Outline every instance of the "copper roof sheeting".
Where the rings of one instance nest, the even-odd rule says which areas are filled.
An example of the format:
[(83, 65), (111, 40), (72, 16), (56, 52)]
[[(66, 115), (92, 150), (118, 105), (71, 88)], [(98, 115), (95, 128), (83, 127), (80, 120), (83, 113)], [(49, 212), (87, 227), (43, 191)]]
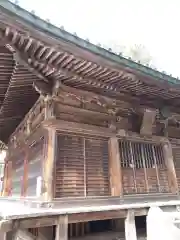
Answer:
[[(178, 80), (171, 77), (155, 71), (151, 69), (145, 74), (144, 66), (130, 61), (131, 65), (126, 63), (128, 60), (124, 59), (124, 63), (120, 64), (115, 63), (106, 57), (113, 53), (104, 52), (104, 58), (98, 52), (92, 49), (88, 51), (87, 47), (88, 43), (84, 41), (84, 45), (80, 47), (80, 43), (76, 44), (64, 37), (64, 39), (53, 36), (38, 27), (39, 20), (47, 27), (48, 24), (20, 8), (7, 1), (2, 0), (0, 4), (0, 33), (2, 42), (0, 46), (0, 139), (6, 141), (19, 123), (38, 98), (38, 95), (32, 87), (32, 83), (39, 79), (51, 83), (55, 80), (60, 80), (66, 85), (73, 87), (94, 91), (118, 97), (125, 93), (137, 97), (143, 97), (143, 99), (167, 101), (180, 98), (180, 90)], [(30, 17), (35, 20), (34, 25), (30, 24)], [(156, 75), (161, 81), (154, 81)], [(69, 38), (73, 36), (69, 33)], [(82, 39), (77, 41), (82, 43)], [(92, 44), (91, 48), (96, 47)], [(136, 64), (139, 68), (135, 69)], [(50, 30), (52, 31), (53, 25)]]

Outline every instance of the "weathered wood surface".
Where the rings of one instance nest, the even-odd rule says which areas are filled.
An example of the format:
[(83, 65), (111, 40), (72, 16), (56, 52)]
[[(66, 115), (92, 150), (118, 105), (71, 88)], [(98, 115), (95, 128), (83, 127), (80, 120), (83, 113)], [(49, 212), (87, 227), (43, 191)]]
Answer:
[(48, 132), (48, 140), (47, 145), (48, 143), (47, 151), (47, 155), (46, 155), (44, 163), (42, 167), (43, 167), (43, 176), (42, 180), (44, 187), (43, 185), (44, 190), (43, 195), (44, 200), (48, 201), (52, 201), (52, 200), (54, 196), (54, 187), (53, 183), (54, 177), (55, 159), (56, 145), (56, 134), (54, 129), (49, 129)]
[(113, 196), (122, 196), (123, 194), (122, 177), (121, 166), (120, 162), (119, 145), (118, 139), (115, 137), (111, 137), (109, 141), (109, 170), (110, 176), (111, 194)]
[(168, 144), (164, 144), (163, 146), (163, 150), (165, 162), (167, 167), (168, 172), (168, 176), (171, 190), (172, 193), (177, 193), (179, 192), (177, 179), (176, 174), (174, 162), (173, 158), (172, 147), (171, 143), (169, 142)]

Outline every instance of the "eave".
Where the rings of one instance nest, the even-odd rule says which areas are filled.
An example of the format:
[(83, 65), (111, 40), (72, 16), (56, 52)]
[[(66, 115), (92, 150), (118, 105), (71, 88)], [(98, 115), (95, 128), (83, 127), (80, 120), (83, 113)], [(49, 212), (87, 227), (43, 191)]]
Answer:
[(179, 86), (180, 84), (179, 79), (173, 77), (164, 73), (143, 65), (139, 63), (135, 62), (120, 55), (118, 55), (108, 50), (102, 48), (76, 36), (45, 21), (29, 12), (14, 4), (6, 0), (1, 0), (0, 4), (0, 8), (4, 8), (2, 9), (13, 17), (17, 18), (20, 22), (27, 24), (38, 31), (42, 32), (51, 37), (65, 43), (72, 44), (77, 47), (85, 50), (108, 60), (110, 65), (115, 68), (120, 66), (124, 67), (130, 71), (134, 70), (137, 73), (139, 73), (146, 77), (149, 76), (151, 81), (154, 82), (167, 82), (170, 84), (175, 84)]
[(14, 67), (9, 68), (9, 64), (0, 64), (4, 66), (4, 71), (7, 75), (8, 71), (11, 75), (3, 83), (0, 76), (0, 139), (6, 142), (17, 126), (21, 121), (38, 98), (38, 95), (32, 87), (33, 82), (41, 80), (49, 84), (57, 80), (68, 86), (102, 94), (119, 99), (127, 100), (137, 104), (145, 104), (152, 104), (156, 109), (161, 104), (170, 104), (178, 109), (180, 105), (179, 101), (180, 95), (180, 84), (179, 80), (137, 63), (92, 44), (46, 22), (17, 6), (5, 0), (0, 0), (0, 34), (2, 51), (9, 49), (8, 54), (11, 54), (11, 64)]

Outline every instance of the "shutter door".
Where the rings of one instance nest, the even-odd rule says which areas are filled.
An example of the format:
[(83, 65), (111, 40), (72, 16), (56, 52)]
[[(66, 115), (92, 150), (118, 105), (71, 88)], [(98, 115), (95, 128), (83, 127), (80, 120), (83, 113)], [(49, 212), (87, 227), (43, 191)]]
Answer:
[(83, 138), (78, 136), (74, 136), (58, 135), (57, 140), (57, 154), (56, 177), (56, 195), (55, 193), (56, 198), (64, 197), (83, 196), (84, 196), (84, 142)]
[(67, 135), (59, 134), (57, 138), (57, 149), (56, 170), (55, 198), (67, 197), (71, 197), (98, 196), (107, 195), (109, 192), (108, 162), (108, 142), (101, 139), (96, 139), (89, 137), (71, 135)]
[(109, 194), (109, 179), (108, 158), (108, 145), (107, 141), (106, 141), (99, 139), (98, 140), (89, 138), (90, 139), (85, 139), (85, 143), (86, 171), (86, 185), (87, 196), (104, 196)]

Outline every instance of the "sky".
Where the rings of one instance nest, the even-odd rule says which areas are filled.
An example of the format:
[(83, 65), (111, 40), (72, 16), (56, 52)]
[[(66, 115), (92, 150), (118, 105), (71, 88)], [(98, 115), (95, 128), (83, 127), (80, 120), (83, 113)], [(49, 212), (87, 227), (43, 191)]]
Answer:
[(111, 47), (112, 49), (122, 45), (129, 46), (136, 44), (142, 44), (148, 49), (153, 59), (154, 65), (160, 70), (171, 74), (175, 77), (180, 76), (179, 60), (180, 50), (180, 0), (98, 0), (33, 0), (19, 0), (19, 5), (29, 11), (34, 10), (36, 15), (44, 19), (49, 19), (51, 23), (59, 27), (64, 26), (64, 29), (72, 33), (76, 32), (78, 36), (90, 40), (90, 42), (97, 44), (98, 43)]

